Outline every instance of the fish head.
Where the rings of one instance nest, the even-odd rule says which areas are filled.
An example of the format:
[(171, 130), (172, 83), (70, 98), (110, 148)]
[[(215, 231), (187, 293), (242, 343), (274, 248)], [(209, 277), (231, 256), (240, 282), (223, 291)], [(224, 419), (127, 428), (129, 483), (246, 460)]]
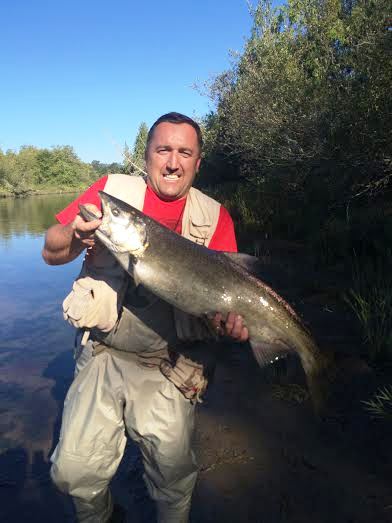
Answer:
[(110, 250), (115, 253), (129, 253), (130, 255), (137, 256), (144, 252), (148, 244), (146, 225), (141, 217), (139, 212), (131, 206), (120, 200), (102, 191), (99, 192), (101, 198), (103, 215), (101, 224), (97, 232), (99, 238), (105, 245)]

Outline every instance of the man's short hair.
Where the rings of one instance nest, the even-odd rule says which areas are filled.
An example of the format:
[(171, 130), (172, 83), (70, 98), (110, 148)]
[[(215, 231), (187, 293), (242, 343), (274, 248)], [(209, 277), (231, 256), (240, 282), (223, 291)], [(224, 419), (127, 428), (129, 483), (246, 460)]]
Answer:
[(185, 123), (191, 126), (195, 129), (199, 146), (200, 152), (201, 154), (203, 143), (202, 135), (200, 127), (194, 120), (187, 116), (177, 112), (171, 112), (163, 115), (158, 118), (153, 124), (150, 129), (148, 133), (146, 145), (146, 155), (149, 146), (152, 139), (155, 128), (160, 124), (164, 122), (167, 122), (175, 124), (181, 124)]

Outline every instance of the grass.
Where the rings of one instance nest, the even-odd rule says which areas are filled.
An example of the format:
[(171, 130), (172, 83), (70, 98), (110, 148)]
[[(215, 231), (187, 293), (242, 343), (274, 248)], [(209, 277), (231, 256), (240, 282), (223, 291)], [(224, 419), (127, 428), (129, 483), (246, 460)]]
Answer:
[(387, 251), (384, 257), (379, 256), (374, 258), (368, 257), (359, 259), (354, 256), (352, 274), (353, 278), (352, 287), (345, 296), (345, 300), (354, 312), (359, 322), (363, 338), (369, 350), (369, 359), (373, 361), (385, 358), (389, 360), (392, 356), (392, 253)]
[(385, 419), (392, 420), (392, 386), (386, 386), (383, 388), (379, 389), (375, 395), (372, 400), (366, 401), (362, 401), (366, 409), (371, 415), (372, 417)]

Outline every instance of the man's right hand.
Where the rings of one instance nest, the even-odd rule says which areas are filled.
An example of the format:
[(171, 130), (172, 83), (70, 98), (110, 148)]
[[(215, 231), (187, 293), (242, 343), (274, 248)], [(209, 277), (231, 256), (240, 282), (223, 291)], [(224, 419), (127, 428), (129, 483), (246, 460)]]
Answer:
[(94, 237), (95, 230), (99, 227), (102, 221), (101, 218), (102, 215), (99, 209), (94, 205), (88, 203), (87, 207), (97, 215), (97, 219), (89, 222), (84, 220), (79, 214), (69, 225), (56, 224), (49, 228), (46, 235), (44, 247), (42, 253), (44, 260), (50, 265), (56, 265), (68, 263), (76, 258), (85, 248), (89, 248), (93, 246), (95, 242)]
[(87, 248), (92, 247), (95, 243), (95, 237), (94, 237), (96, 229), (101, 225), (102, 219), (101, 221), (102, 213), (96, 206), (92, 204), (86, 204), (86, 207), (97, 216), (97, 219), (92, 221), (86, 221), (78, 214), (71, 225), (74, 232), (74, 237), (79, 240), (82, 245)]

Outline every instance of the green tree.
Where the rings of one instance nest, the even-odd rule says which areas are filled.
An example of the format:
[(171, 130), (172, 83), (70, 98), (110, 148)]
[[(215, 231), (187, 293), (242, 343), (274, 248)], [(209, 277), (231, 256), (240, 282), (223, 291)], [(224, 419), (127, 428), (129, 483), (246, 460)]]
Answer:
[(83, 163), (78, 157), (72, 147), (68, 146), (53, 147), (51, 150), (46, 149), (40, 150), (38, 154), (38, 161), (40, 166), (39, 173), (39, 184), (55, 185), (61, 187), (79, 187), (87, 184), (94, 179), (94, 172), (90, 165)]
[(131, 174), (138, 175), (142, 174), (145, 169), (145, 151), (147, 140), (148, 132), (148, 128), (146, 122), (142, 122), (139, 127), (131, 153), (129, 147), (125, 142), (124, 153), (124, 164), (125, 172)]
[(23, 194), (31, 190), (34, 184), (34, 182), (38, 169), (37, 157), (38, 149), (32, 146), (24, 146), (20, 148), (19, 154), (9, 149), (5, 154), (1, 152), (0, 155), (0, 184), (7, 192), (11, 192), (17, 194)]
[(113, 162), (109, 164), (100, 162), (101, 161), (93, 160), (90, 164), (92, 168), (97, 174), (101, 176), (112, 173), (121, 173), (125, 172), (124, 169), (124, 165), (121, 164), (117, 162)]

